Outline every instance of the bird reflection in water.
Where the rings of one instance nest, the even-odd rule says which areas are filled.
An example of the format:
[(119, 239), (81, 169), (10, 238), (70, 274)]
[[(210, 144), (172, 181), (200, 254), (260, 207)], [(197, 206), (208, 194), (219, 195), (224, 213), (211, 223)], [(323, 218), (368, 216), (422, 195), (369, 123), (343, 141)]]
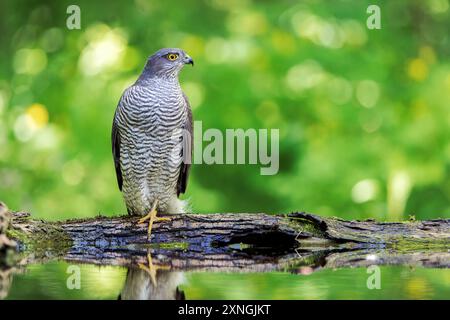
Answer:
[(124, 286), (118, 298), (120, 300), (185, 300), (185, 296), (184, 291), (180, 290), (179, 287), (184, 281), (184, 274), (181, 272), (170, 271), (170, 266), (157, 266), (153, 264), (151, 255), (149, 253), (147, 256), (148, 261), (148, 265), (139, 264), (139, 267), (129, 268), (127, 274)]

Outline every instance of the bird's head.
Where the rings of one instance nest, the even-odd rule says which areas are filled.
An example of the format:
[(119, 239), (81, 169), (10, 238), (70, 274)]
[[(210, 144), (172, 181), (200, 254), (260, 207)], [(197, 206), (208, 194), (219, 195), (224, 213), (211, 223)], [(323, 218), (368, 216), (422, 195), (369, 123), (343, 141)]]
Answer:
[(146, 69), (153, 75), (163, 76), (170, 77), (176, 77), (185, 64), (189, 64), (194, 65), (194, 61), (187, 53), (180, 49), (176, 48), (164, 48), (159, 50), (147, 59)]

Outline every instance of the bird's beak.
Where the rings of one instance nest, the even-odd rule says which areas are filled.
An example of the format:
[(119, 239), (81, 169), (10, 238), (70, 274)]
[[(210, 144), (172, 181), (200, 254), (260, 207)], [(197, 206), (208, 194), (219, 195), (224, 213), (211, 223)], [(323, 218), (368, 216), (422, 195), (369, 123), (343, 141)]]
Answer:
[(192, 64), (190, 65), (194, 66), (194, 62), (192, 58), (191, 57), (186, 55), (185, 60), (184, 59), (185, 64)]

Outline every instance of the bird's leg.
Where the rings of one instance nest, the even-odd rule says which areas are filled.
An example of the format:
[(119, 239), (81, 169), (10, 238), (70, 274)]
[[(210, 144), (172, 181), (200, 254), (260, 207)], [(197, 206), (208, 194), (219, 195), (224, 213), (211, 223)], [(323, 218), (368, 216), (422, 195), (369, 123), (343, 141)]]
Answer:
[(158, 199), (156, 199), (153, 204), (150, 212), (145, 216), (140, 219), (139, 218), (138, 224), (141, 224), (150, 219), (148, 227), (148, 239), (150, 239), (151, 235), (152, 227), (154, 222), (165, 221), (170, 221), (170, 218), (162, 217), (161, 218), (156, 216), (157, 212)]
[(161, 269), (165, 270), (169, 270), (171, 268), (168, 266), (156, 266), (152, 263), (152, 259), (150, 251), (147, 255), (148, 265), (147, 265), (140, 263), (138, 264), (140, 269), (141, 269), (148, 273), (150, 277), (152, 283), (154, 287), (157, 287), (156, 275), (157, 271)]

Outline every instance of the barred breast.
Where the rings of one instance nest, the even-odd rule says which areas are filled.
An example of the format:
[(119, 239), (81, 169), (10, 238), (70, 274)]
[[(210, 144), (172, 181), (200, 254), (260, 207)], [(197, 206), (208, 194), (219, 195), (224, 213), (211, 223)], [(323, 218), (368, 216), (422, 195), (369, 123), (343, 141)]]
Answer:
[(126, 204), (130, 214), (143, 215), (149, 212), (154, 201), (159, 200), (158, 210), (163, 213), (167, 211), (172, 200), (177, 197), (176, 187), (182, 160), (182, 129), (188, 115), (187, 106), (177, 79), (151, 79), (144, 84), (136, 84), (128, 88), (124, 93), (118, 107), (115, 120), (118, 126), (121, 141), (120, 152), (120, 162), (123, 178), (123, 185), (122, 190)]

